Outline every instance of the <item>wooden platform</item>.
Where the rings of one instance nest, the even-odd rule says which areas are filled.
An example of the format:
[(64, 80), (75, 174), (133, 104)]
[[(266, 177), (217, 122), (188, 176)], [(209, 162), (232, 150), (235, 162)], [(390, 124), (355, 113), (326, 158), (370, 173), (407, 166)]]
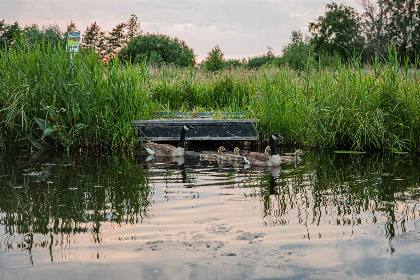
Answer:
[(184, 124), (189, 124), (195, 128), (187, 132), (186, 137), (186, 141), (195, 140), (205, 140), (209, 141), (230, 140), (232, 141), (241, 140), (247, 141), (259, 139), (259, 120), (251, 119), (225, 119), (193, 118), (189, 118), (187, 119), (177, 119), (169, 120), (163, 119), (140, 121), (133, 121), (132, 125), (137, 131), (137, 135), (139, 140), (143, 141), (147, 139), (151, 141), (175, 141), (179, 140), (181, 128)]

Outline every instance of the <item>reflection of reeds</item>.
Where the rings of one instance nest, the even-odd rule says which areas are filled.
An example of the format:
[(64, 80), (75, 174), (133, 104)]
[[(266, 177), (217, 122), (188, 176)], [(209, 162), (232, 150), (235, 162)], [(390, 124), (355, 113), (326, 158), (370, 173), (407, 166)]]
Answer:
[(56, 143), (67, 147), (76, 145), (87, 146), (95, 145), (126, 146), (133, 144), (132, 120), (152, 118), (152, 110), (169, 112), (180, 111), (245, 112), (247, 117), (259, 118), (263, 136), (275, 131), (286, 137), (289, 142), (303, 145), (327, 147), (343, 147), (354, 149), (385, 149), (389, 150), (418, 149), (420, 136), (420, 72), (407, 67), (401, 68), (396, 54), (391, 52), (387, 62), (375, 62), (370, 66), (362, 67), (359, 62), (339, 65), (333, 69), (306, 69), (300, 72), (285, 68), (269, 67), (253, 70), (238, 68), (211, 73), (195, 68), (180, 68), (172, 66), (150, 67), (144, 63), (137, 66), (121, 64), (116, 59), (105, 65), (93, 54), (79, 54), (74, 61), (68, 61), (68, 56), (60, 49), (48, 47), (16, 48), (0, 51), (0, 144), (9, 143), (31, 137)]
[[(323, 225), (336, 225), (342, 227), (376, 223), (382, 224), (381, 238), (390, 239), (390, 252), (393, 253), (392, 239), (397, 235), (404, 234), (408, 223), (412, 225), (419, 217), (418, 204), (405, 202), (415, 199), (419, 188), (418, 175), (420, 171), (419, 166), (408, 164), (397, 156), (378, 157), (337, 155), (338, 154), (322, 154), (311, 160), (305, 162), (305, 166), (299, 169), (283, 170), (279, 178), (274, 181), (272, 176), (266, 174), (250, 176), (248, 184), (256, 190), (251, 196), (261, 199), (264, 222), (265, 226), (280, 226), (296, 222), (303, 226), (320, 226), (321, 230)], [(298, 210), (298, 216), (291, 214), (292, 210)], [(400, 178), (404, 178), (403, 182), (395, 179), (395, 175)]]
[[(65, 235), (70, 237), (76, 234), (90, 232), (96, 242), (100, 242), (101, 222), (110, 222), (118, 225), (125, 224), (136, 224), (148, 217), (148, 209), (150, 205), (150, 190), (147, 176), (141, 176), (136, 169), (136, 162), (133, 157), (127, 156), (123, 158), (115, 156), (99, 157), (93, 161), (90, 156), (72, 161), (71, 158), (64, 157), (58, 160), (51, 165), (43, 165), (41, 172), (47, 174), (45, 180), (40, 181), (38, 177), (21, 175), (31, 168), (41, 168), (37, 164), (28, 166), (26, 162), (8, 162), (8, 165), (0, 166), (1, 174), (7, 174), (7, 178), (3, 176), (0, 187), (0, 223), (4, 228), (6, 236), (33, 234), (46, 235)], [(19, 246), (27, 248), (23, 243)], [(54, 244), (52, 239), (48, 244)], [(44, 243), (36, 242), (40, 246)]]

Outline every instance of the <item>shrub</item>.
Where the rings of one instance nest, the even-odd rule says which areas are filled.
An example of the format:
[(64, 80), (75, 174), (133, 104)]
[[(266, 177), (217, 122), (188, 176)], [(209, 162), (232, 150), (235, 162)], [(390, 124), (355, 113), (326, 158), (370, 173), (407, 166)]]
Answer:
[(123, 61), (131, 61), (134, 63), (142, 63), (144, 60), (155, 64), (167, 63), (186, 67), (195, 65), (195, 56), (192, 49), (189, 48), (184, 41), (164, 35), (156, 34), (150, 34), (142, 36), (138, 36), (129, 41), (128, 43), (118, 54), (119, 59)]

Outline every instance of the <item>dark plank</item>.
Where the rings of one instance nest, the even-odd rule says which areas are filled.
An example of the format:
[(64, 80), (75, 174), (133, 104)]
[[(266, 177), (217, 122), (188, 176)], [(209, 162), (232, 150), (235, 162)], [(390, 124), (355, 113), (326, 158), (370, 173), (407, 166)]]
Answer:
[(155, 120), (133, 121), (132, 124), (134, 127), (139, 126), (181, 126), (185, 124), (206, 126), (206, 125), (217, 126), (226, 125), (230, 125), (234, 126), (238, 125), (254, 123), (259, 123), (259, 120), (251, 119), (202, 119), (198, 118), (196, 119), (181, 119), (165, 120), (167, 119)]
[(220, 120), (206, 119), (177, 119), (175, 120), (159, 120), (133, 121), (133, 127), (137, 128), (139, 140), (143, 140), (148, 139), (152, 141), (177, 141), (179, 138), (182, 125), (187, 124), (193, 125), (194, 129), (187, 132), (186, 136), (186, 140), (259, 140), (259, 120), (239, 119), (228, 120), (224, 119)]

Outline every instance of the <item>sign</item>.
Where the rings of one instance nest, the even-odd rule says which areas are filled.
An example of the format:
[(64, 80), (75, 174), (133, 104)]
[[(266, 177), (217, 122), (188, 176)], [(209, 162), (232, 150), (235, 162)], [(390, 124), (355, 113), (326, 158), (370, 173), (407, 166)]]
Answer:
[(72, 52), (77, 53), (79, 49), (80, 33), (81, 32), (75, 32), (71, 33), (68, 33), (67, 46), (67, 51), (68, 51)]

